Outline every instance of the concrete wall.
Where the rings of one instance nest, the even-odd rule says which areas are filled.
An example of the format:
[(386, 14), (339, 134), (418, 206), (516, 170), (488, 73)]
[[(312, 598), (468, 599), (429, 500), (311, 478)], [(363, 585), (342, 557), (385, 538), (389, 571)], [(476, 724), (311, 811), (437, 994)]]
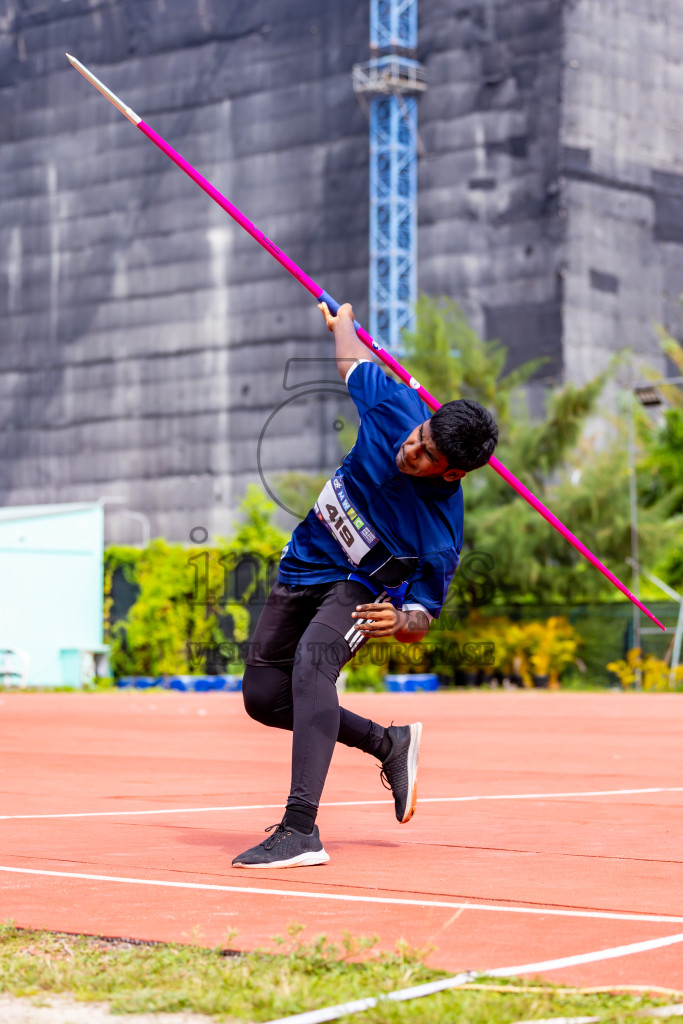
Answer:
[(668, 0), (577, 0), (564, 6), (562, 137), (563, 204), (567, 215), (563, 357), (568, 376), (583, 381), (605, 366), (614, 352), (630, 347), (642, 361), (666, 372), (666, 362), (659, 349), (656, 328), (659, 323), (681, 338), (683, 329), (679, 300), (683, 283), (683, 8)]
[(501, 339), (507, 347), (511, 366), (536, 356), (547, 357), (542, 376), (553, 382), (561, 372), (561, 245), (565, 227), (559, 211), (558, 160), (561, 70), (561, 0), (491, 0), (479, 3), (419, 0), (419, 55), (427, 70), (428, 91), (419, 99), (419, 131), (424, 147), (419, 166), (419, 285), (426, 293), (451, 295), (462, 304), (472, 324), (484, 337)]
[[(196, 525), (224, 535), (246, 483), (289, 469), (332, 470), (341, 454), (335, 425), (353, 417), (334, 370), (328, 336), (307, 293), (82, 78), (66, 61), (64, 50), (82, 59), (330, 293), (353, 300), (358, 319), (367, 324), (368, 125), (351, 86), (350, 67), (368, 56), (369, 0), (110, 0), (23, 0), (2, 8), (0, 28), (0, 505), (92, 500), (110, 494), (149, 516), (153, 533), (184, 541)], [(680, 330), (677, 301), (683, 267), (683, 171), (680, 145), (681, 17), (673, 0), (574, 0), (419, 0), (419, 56), (426, 68), (429, 90), (419, 98), (419, 288), (461, 301), (475, 329), (508, 345), (511, 364), (544, 354), (544, 381), (591, 375), (624, 343), (655, 358), (654, 320)], [(112, 505), (107, 510), (107, 539), (137, 542), (141, 527)]]
[[(110, 493), (150, 515), (153, 532), (184, 540), (196, 524), (222, 534), (229, 530), (230, 509), (248, 481), (257, 478), (257, 438), (269, 414), (287, 397), (282, 381), (288, 356), (329, 356), (329, 337), (311, 299), (290, 277), (67, 63), (64, 50), (83, 60), (285, 250), (335, 294), (356, 296), (357, 313), (367, 322), (367, 124), (351, 89), (350, 67), (367, 50), (368, 10), (363, 0), (250, 4), (177, 0), (123, 0), (101, 6), (82, 0), (12, 6), (2, 21), (0, 115), (0, 422), (5, 433), (0, 456), (0, 503), (93, 499)], [(263, 451), (264, 469), (333, 469), (340, 455), (332, 427), (339, 401), (332, 393), (299, 406), (289, 408)], [(107, 517), (109, 539), (139, 540), (139, 528), (111, 508)], [(311, 444), (300, 443), (307, 428), (315, 434)]]

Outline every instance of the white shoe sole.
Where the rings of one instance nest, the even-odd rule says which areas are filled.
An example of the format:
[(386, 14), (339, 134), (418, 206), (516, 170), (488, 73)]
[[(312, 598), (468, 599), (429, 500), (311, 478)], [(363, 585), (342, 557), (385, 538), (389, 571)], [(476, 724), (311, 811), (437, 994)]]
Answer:
[(415, 812), (417, 801), (417, 773), (422, 731), (422, 724), (418, 722), (410, 724), (411, 738), (407, 759), (408, 783), (408, 789), (409, 795), (406, 809), (400, 823), (406, 823), (412, 818)]
[(331, 859), (323, 848), (321, 851), (311, 851), (289, 859), (275, 862), (259, 863), (233, 863), (232, 866), (236, 868), (255, 869), (263, 869), (284, 868), (302, 866), (313, 866), (326, 863)]

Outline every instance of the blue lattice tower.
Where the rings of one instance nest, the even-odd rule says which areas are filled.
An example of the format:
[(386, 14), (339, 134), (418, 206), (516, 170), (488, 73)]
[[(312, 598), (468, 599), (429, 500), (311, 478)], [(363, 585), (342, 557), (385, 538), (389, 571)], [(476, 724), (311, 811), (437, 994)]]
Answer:
[(371, 0), (370, 17), (370, 46), (379, 50), (396, 48), (413, 49), (417, 46), (417, 0)]
[[(420, 63), (402, 53), (390, 52), (353, 67), (354, 90), (361, 97), (367, 97), (370, 128), (370, 271), (369, 275), (370, 333), (387, 348), (400, 348), (401, 330), (413, 326), (417, 289), (416, 256), (417, 142), (417, 106), (415, 93), (426, 88)], [(371, 48), (374, 52), (385, 50), (414, 50), (417, 40), (417, 0), (371, 0)]]
[(391, 95), (373, 100), (370, 112), (370, 333), (388, 347), (395, 347), (399, 344), (401, 330), (412, 326), (414, 302), (416, 295), (416, 153), (413, 136), (416, 102), (414, 97), (399, 97)]

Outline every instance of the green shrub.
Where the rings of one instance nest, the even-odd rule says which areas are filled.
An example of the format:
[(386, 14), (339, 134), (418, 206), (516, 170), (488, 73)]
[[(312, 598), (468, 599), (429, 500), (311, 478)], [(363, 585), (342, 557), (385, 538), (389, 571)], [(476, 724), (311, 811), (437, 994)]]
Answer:
[[(186, 546), (155, 538), (145, 549), (110, 547), (105, 551), (105, 634), (110, 647), (111, 670), (114, 676), (191, 674), (198, 672), (198, 653), (213, 648), (220, 650), (229, 671), (241, 670), (241, 663), (236, 645), (248, 639), (251, 622), (247, 606), (256, 588), (266, 583), (267, 571), (275, 565), (287, 536), (271, 522), (275, 508), (256, 487), (250, 487), (241, 506), (242, 520), (230, 539), (218, 539), (214, 546)], [(111, 623), (113, 577), (117, 569), (121, 569), (126, 579), (138, 589), (137, 597), (125, 618)], [(245, 586), (234, 578), (240, 559), (247, 554), (257, 568)]]

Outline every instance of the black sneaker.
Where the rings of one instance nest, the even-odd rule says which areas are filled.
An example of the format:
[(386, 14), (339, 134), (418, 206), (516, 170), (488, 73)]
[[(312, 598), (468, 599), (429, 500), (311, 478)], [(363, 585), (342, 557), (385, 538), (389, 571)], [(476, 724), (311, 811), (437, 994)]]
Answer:
[(290, 827), (285, 827), (283, 823), (278, 823), (265, 829), (266, 832), (273, 832), (264, 841), (234, 858), (232, 862), (232, 867), (251, 868), (279, 868), (316, 865), (328, 862), (330, 858), (324, 849), (320, 840), (318, 827), (314, 826), (313, 831), (309, 836)]
[(391, 789), (394, 797), (396, 818), (402, 824), (411, 819), (415, 811), (417, 799), (417, 769), (422, 730), (422, 724), (418, 722), (407, 726), (397, 727), (391, 726), (387, 729), (392, 742), (391, 752), (382, 763), (381, 779), (386, 788)]

